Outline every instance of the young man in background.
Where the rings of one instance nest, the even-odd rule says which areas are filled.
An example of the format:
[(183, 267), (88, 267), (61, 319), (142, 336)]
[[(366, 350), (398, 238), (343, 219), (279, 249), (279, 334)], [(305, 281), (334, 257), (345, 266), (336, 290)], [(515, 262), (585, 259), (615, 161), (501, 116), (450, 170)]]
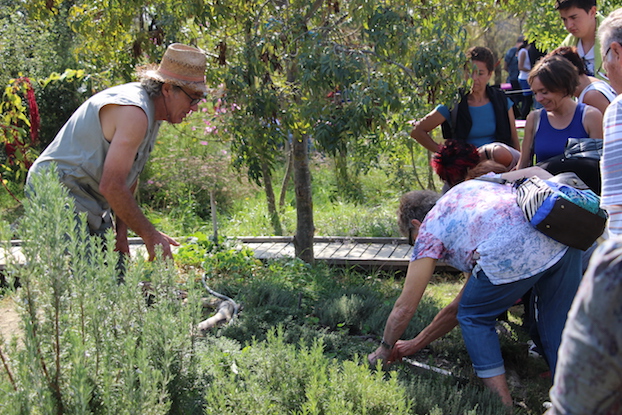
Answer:
[(595, 76), (606, 80), (600, 73), (602, 70), (602, 60), (599, 41), (596, 35), (599, 26), (604, 17), (597, 11), (596, 0), (556, 0), (556, 9), (559, 13), (565, 27), (569, 33), (560, 46), (576, 46), (579, 55), (584, 61), (586, 65), (586, 71), (589, 76)]

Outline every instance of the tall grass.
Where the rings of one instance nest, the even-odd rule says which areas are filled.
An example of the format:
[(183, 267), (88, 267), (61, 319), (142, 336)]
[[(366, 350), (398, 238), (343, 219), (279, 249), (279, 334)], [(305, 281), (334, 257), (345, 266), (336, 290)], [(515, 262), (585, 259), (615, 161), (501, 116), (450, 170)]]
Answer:
[[(391, 178), (383, 171), (375, 168), (361, 178), (363, 191), (362, 198), (363, 202), (356, 202), (339, 197), (333, 182), (334, 178), (328, 161), (317, 159), (313, 163), (312, 176), (315, 234), (325, 236), (348, 236), (395, 237), (400, 236), (396, 225), (395, 214), (401, 193), (399, 187), (391, 185)], [(231, 211), (220, 213), (219, 224), (222, 234), (229, 236), (251, 236), (272, 235), (274, 231), (271, 226), (267, 210), (264, 193), (258, 191), (242, 199), (236, 200)], [(294, 235), (296, 227), (296, 216), (294, 194), (294, 189), (290, 186), (281, 215), (285, 235)]]

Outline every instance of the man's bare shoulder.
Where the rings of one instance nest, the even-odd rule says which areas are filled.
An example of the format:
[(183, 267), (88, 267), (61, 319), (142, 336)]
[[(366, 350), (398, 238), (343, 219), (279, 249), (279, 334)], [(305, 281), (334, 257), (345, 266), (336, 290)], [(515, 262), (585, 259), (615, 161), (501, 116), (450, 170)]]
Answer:
[(147, 121), (147, 115), (143, 109), (138, 106), (130, 105), (109, 104), (102, 107), (99, 113), (100, 119), (104, 118), (121, 119), (125, 120), (130, 119), (135, 121), (139, 121), (143, 118), (146, 123)]
[(99, 115), (102, 130), (107, 141), (112, 141), (113, 137), (120, 131), (131, 130), (135, 132), (142, 132), (142, 136), (146, 132), (148, 124), (148, 118), (143, 109), (137, 106), (129, 105), (124, 105), (110, 104), (101, 108)]

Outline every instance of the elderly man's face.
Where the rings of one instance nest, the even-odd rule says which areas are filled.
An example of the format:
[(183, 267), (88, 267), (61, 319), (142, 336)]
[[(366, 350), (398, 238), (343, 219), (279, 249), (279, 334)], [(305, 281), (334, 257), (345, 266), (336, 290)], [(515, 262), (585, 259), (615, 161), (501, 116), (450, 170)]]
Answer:
[(618, 94), (622, 94), (622, 46), (617, 42), (612, 42), (607, 48), (602, 51), (603, 68), (610, 82), (610, 84)]

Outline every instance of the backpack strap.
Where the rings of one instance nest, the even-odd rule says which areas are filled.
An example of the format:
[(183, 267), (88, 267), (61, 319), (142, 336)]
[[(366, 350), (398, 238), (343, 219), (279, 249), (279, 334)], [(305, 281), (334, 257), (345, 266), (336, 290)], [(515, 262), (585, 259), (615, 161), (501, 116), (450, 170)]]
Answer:
[(479, 180), (483, 181), (496, 183), (499, 184), (503, 184), (512, 183), (512, 181), (499, 177), (479, 176), (481, 177), (476, 177), (475, 180)]
[(457, 120), (459, 105), (459, 101), (456, 101), (451, 111), (450, 116), (451, 120), (451, 124), (452, 136), (455, 137), (456, 124)]
[(541, 110), (533, 111), (534, 120), (533, 135), (530, 151), (529, 149), (530, 159), (530, 165), (534, 165), (533, 161), (535, 154), (535, 144), (536, 136), (540, 123), (541, 117), (540, 119), (541, 113), (541, 111), (544, 111), (544, 109), (539, 109)]
[(465, 101), (467, 95), (461, 87), (458, 91), (458, 98), (454, 99), (453, 105), (450, 110), (450, 116), (441, 126), (443, 138), (446, 140), (451, 139), (458, 139), (456, 132), (459, 111), (462, 103), (464, 99)]

